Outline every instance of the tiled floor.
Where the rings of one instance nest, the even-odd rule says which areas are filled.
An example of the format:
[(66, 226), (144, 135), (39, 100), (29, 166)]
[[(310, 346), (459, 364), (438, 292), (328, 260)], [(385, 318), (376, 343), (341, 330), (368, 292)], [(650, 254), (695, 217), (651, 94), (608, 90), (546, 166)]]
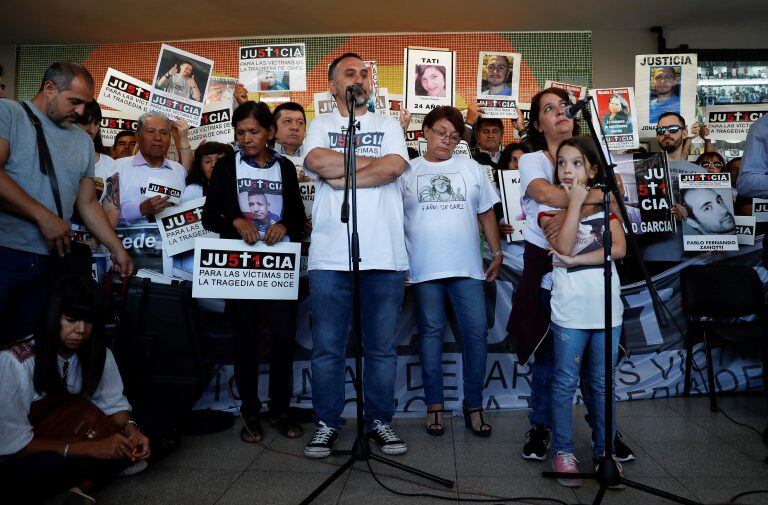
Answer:
[[(706, 398), (673, 398), (619, 403), (617, 409), (618, 423), (626, 441), (635, 451), (639, 460), (624, 467), (626, 477), (704, 503), (724, 503), (739, 492), (768, 488), (768, 465), (764, 462), (768, 449), (756, 433), (731, 423), (721, 414), (711, 414)], [(302, 457), (303, 445), (311, 435), (308, 425), (304, 441), (286, 440), (267, 427), (264, 445), (243, 444), (239, 439), (239, 422), (232, 430), (214, 435), (184, 438), (181, 450), (138, 476), (120, 479), (96, 496), (99, 504), (298, 504), (345, 460), (341, 456), (315, 462)], [(409, 445), (408, 454), (396, 460), (456, 481), (454, 491), (441, 491), (433, 484), (424, 482), (377, 463), (371, 463), (384, 485), (406, 493), (437, 493), (454, 498), (541, 497), (556, 498), (567, 504), (592, 502), (598, 487), (590, 481), (575, 491), (539, 477), (541, 471), (550, 469), (549, 463), (530, 463), (519, 458), (527, 425), (526, 411), (513, 411), (488, 415), (495, 431), (490, 439), (480, 439), (466, 431), (459, 416), (448, 421), (451, 427), (442, 438), (427, 437), (420, 419), (397, 419), (396, 426)], [(313, 503), (320, 504), (389, 505), (450, 502), (424, 497), (404, 497), (389, 492), (377, 484), (361, 462), (352, 471), (344, 474)], [(720, 407), (740, 422), (764, 429), (768, 421), (768, 409), (761, 397), (721, 397)], [(603, 504), (644, 505), (669, 502), (631, 489), (607, 492)], [(577, 456), (583, 461), (590, 461), (589, 434), (580, 408), (575, 409)], [(737, 503), (767, 504), (768, 494), (747, 496)], [(343, 433), (337, 448), (348, 448), (354, 435), (352, 427)]]

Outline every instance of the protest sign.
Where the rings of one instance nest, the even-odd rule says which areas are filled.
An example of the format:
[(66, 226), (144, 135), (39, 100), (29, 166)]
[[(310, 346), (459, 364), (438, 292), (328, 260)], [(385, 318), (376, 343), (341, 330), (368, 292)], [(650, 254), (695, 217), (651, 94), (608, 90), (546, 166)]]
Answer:
[(118, 226), (115, 231), (122, 245), (131, 257), (134, 263), (136, 269), (145, 268), (164, 272), (163, 245), (162, 236), (157, 225), (153, 224), (142, 224), (144, 225)]
[(201, 238), (196, 240), (195, 245), (193, 283), (193, 297), (200, 298), (281, 300), (297, 300), (298, 295), (301, 243), (282, 242), (269, 246), (261, 242), (251, 246), (240, 240), (234, 240)]
[(240, 80), (250, 92), (264, 93), (293, 91), (306, 91), (306, 48), (304, 43), (260, 45), (241, 47), (239, 53), (239, 74)]
[(753, 216), (734, 216), (737, 236), (737, 241), (739, 245), (754, 245), (756, 230), (756, 218)]
[(402, 104), (403, 98), (402, 94), (388, 94), (387, 98), (388, 100), (388, 114), (395, 119), (399, 121), (401, 111), (403, 107)]
[(520, 64), (521, 56), (517, 53), (480, 52), (478, 61), (477, 78), (477, 105), (484, 110), (483, 117), (494, 118), (517, 118), (516, 104), (518, 99)]
[(614, 171), (618, 179), (620, 178), (623, 189), (623, 201), (629, 217), (630, 221), (629, 226), (625, 223), (625, 227), (631, 226), (633, 232), (639, 234), (642, 220), (639, 205), (636, 174), (635, 167), (635, 161), (632, 154), (612, 154), (612, 160), (615, 165)]
[(594, 104), (596, 108), (592, 113), (592, 120), (595, 130), (599, 133), (602, 126), (608, 149), (613, 151), (635, 149), (639, 148), (639, 137), (637, 129), (637, 119), (633, 88), (617, 88), (591, 89), (590, 94), (594, 99)]
[(127, 111), (115, 111), (104, 109), (102, 111), (102, 118), (100, 122), (100, 131), (102, 143), (105, 147), (113, 147), (115, 136), (121, 131), (125, 130), (136, 131), (137, 127), (138, 118), (140, 114), (136, 111), (131, 110)]
[(205, 203), (205, 196), (166, 209), (155, 216), (165, 247), (165, 251), (168, 257), (194, 249), (194, 243), (196, 238), (218, 238), (218, 234), (207, 230), (202, 226), (203, 207)]
[[(528, 127), (530, 115), (530, 103), (525, 103), (521, 102), (517, 104), (519, 109), (523, 116), (524, 124), (524, 128)], [(525, 128), (522, 132), (518, 132), (517, 129), (513, 128), (514, 139), (521, 139), (520, 134), (526, 131)]]
[(377, 94), (376, 99), (375, 112), (382, 115), (387, 115), (389, 112), (389, 99), (388, 97), (389, 93), (387, 88), (380, 87)]
[(196, 149), (203, 140), (228, 144), (234, 141), (234, 130), (232, 124), (232, 105), (231, 101), (224, 101), (205, 104), (200, 121), (200, 126), (190, 128), (188, 137), (192, 150)]
[(635, 211), (629, 211), (633, 207), (627, 206), (627, 210), (634, 230), (639, 233), (670, 233), (676, 231), (675, 222), (671, 212), (670, 179), (664, 159), (661, 155), (657, 154), (642, 160), (635, 160), (634, 165), (638, 203), (640, 217), (639, 222)]
[(151, 198), (155, 196), (169, 196), (168, 201), (173, 204), (177, 204), (180, 203), (181, 196), (183, 192), (183, 189), (169, 186), (167, 182), (161, 179), (153, 177), (149, 177), (148, 180), (145, 194), (147, 198)]
[(209, 104), (222, 102), (231, 106), (235, 106), (234, 91), (238, 80), (234, 78), (219, 76), (211, 76), (205, 96), (204, 104)]
[(526, 218), (521, 199), (520, 188), (520, 174), (519, 170), (497, 170), (501, 195), (502, 204), (505, 222), (513, 227), (513, 233), (505, 235), (507, 242), (520, 241), (524, 240), (523, 233)]
[(571, 102), (574, 103), (579, 100), (587, 96), (587, 87), (581, 85), (573, 84), (562, 82), (547, 80), (545, 82), (544, 89), (552, 87), (565, 90), (568, 94), (571, 99)]
[(213, 66), (213, 61), (163, 43), (157, 62), (149, 105), (149, 110), (159, 112), (172, 119), (182, 118), (191, 126), (199, 126), (203, 110), (204, 100)]
[(129, 112), (133, 112), (139, 115), (147, 112), (151, 90), (151, 86), (141, 81), (110, 67), (107, 71), (97, 98), (98, 103), (120, 111)]
[(682, 223), (684, 251), (727, 251), (738, 250), (730, 177), (729, 173), (690, 173), (679, 175), (680, 203), (687, 211), (688, 216)]
[(426, 114), (431, 110), (439, 106), (450, 106), (454, 105), (455, 89), (455, 66), (456, 52), (447, 50), (413, 48), (405, 47), (404, 52), (404, 107), (414, 114)]
[(331, 113), (338, 108), (337, 104), (334, 98), (330, 92), (320, 92), (313, 94), (313, 100), (315, 115), (326, 114)]
[(663, 55), (637, 55), (635, 62), (635, 92), (637, 108), (638, 130), (642, 138), (655, 137), (655, 127), (661, 115), (666, 112), (674, 112), (682, 115), (691, 124), (695, 117), (696, 86), (697, 78), (697, 54), (665, 54)]
[(752, 215), (756, 218), (756, 222), (768, 222), (768, 199), (753, 198), (752, 211)]
[(410, 147), (418, 150), (418, 141), (423, 138), (423, 121), (426, 114), (411, 114), (410, 121), (406, 129), (405, 138), (407, 147)]
[(768, 104), (762, 105), (714, 105), (706, 107), (705, 118), (709, 127), (709, 139), (716, 141), (724, 141), (732, 143), (745, 142), (750, 125), (759, 119), (768, 111)]
[(310, 216), (312, 212), (312, 208), (314, 203), (315, 191), (315, 182), (299, 182), (299, 187), (306, 216)]

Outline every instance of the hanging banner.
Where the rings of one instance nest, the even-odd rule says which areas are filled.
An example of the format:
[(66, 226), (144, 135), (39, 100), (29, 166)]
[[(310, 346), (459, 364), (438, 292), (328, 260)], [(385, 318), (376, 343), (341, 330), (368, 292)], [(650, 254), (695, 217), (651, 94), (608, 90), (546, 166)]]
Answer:
[(97, 98), (97, 102), (116, 110), (126, 112), (134, 112), (137, 116), (147, 112), (151, 90), (151, 86), (141, 81), (110, 67), (107, 71)]
[(193, 249), (196, 238), (218, 238), (218, 234), (205, 229), (202, 224), (203, 208), (206, 198), (202, 197), (166, 209), (155, 216), (165, 247), (166, 255), (173, 256)]
[(439, 106), (453, 106), (455, 99), (455, 68), (456, 52), (447, 50), (413, 48), (405, 47), (404, 52), (404, 107), (414, 114), (426, 114), (431, 110)]
[(684, 251), (731, 251), (738, 250), (738, 245), (730, 179), (730, 173), (694, 173), (679, 175), (680, 203), (688, 212), (687, 218), (682, 221)]
[(143, 268), (162, 272), (164, 268), (163, 253), (163, 245), (162, 236), (157, 225), (153, 224), (148, 224), (128, 226), (118, 226), (115, 231), (124, 248), (132, 258), (136, 270)]
[(269, 246), (261, 242), (251, 246), (240, 240), (200, 238), (195, 241), (195, 247), (193, 281), (193, 297), (200, 298), (275, 300), (296, 300), (298, 295), (301, 243), (282, 242)]
[(479, 52), (477, 75), (477, 105), (484, 110), (483, 117), (492, 118), (504, 118), (517, 119), (517, 112), (516, 107), (518, 99), (519, 81), (521, 54), (515, 53)]
[(513, 226), (513, 233), (505, 235), (507, 242), (514, 242), (524, 240), (523, 231), (525, 227), (526, 218), (524, 208), (522, 204), (522, 196), (520, 193), (520, 174), (519, 170), (497, 170), (505, 222)]
[(663, 55), (637, 55), (635, 61), (635, 92), (637, 107), (637, 116), (639, 124), (639, 133), (642, 138), (655, 137), (655, 128), (660, 116), (666, 112), (674, 112), (682, 115), (689, 126), (695, 121), (696, 88), (697, 78), (697, 54), (665, 54)]
[(713, 105), (706, 107), (705, 117), (710, 131), (709, 138), (713, 141), (724, 141), (732, 143), (745, 142), (749, 128), (752, 124), (763, 116), (768, 110), (768, 104), (762, 105)]
[(149, 105), (149, 110), (161, 113), (171, 119), (183, 118), (189, 125), (195, 127), (199, 127), (204, 105), (204, 99), (213, 67), (213, 61), (169, 45), (162, 44), (155, 71)]
[(115, 111), (104, 109), (102, 111), (102, 119), (100, 123), (100, 131), (102, 143), (105, 147), (113, 147), (115, 136), (121, 131), (128, 130), (136, 132), (138, 120), (140, 114), (136, 111)]
[(241, 47), (239, 51), (239, 73), (240, 81), (244, 84), (248, 91), (261, 93), (306, 91), (306, 48), (304, 43), (260, 45)]
[(608, 149), (614, 151), (621, 151), (639, 148), (639, 137), (637, 129), (637, 120), (633, 87), (627, 88), (613, 88), (591, 89), (590, 94), (594, 100), (595, 109), (592, 114), (592, 121), (596, 132), (600, 133), (602, 128)]
[(626, 206), (634, 230), (638, 233), (670, 233), (676, 231), (675, 220), (671, 212), (672, 205), (670, 175), (667, 171), (663, 156), (656, 154), (644, 160), (634, 160), (636, 186), (638, 198), (639, 220), (634, 206)]

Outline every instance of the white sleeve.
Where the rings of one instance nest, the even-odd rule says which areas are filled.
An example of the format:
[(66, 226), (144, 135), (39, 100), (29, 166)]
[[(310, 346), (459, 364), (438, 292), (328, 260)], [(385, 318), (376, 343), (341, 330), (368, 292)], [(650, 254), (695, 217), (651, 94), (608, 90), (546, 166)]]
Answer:
[(28, 418), (31, 404), (34, 398), (33, 373), (34, 358), (31, 358), (24, 363), (20, 363), (7, 351), (0, 353), (0, 456), (15, 454), (26, 447), (34, 437), (34, 433)]
[(540, 155), (537, 153), (526, 153), (521, 158), (519, 163), (520, 179), (520, 192), (523, 197), (526, 194), (528, 185), (536, 179), (543, 179), (547, 182), (550, 182), (547, 167), (542, 164)]
[(302, 168), (303, 171), (312, 177), (317, 178), (317, 175), (313, 172), (311, 167), (306, 164), (306, 157), (308, 156), (312, 149), (320, 147), (327, 148), (329, 147), (329, 140), (328, 131), (322, 117), (317, 117), (310, 123), (303, 145), (305, 156), (305, 161)]
[(477, 213), (480, 214), (492, 208), (497, 203), (501, 201), (495, 187), (489, 180), (483, 167), (474, 160), (469, 160), (473, 166), (472, 168), (479, 180), (480, 186), (480, 194), (477, 209)]
[(123, 383), (117, 366), (111, 351), (107, 348), (104, 369), (100, 383), (90, 401), (100, 409), (107, 415), (112, 415), (118, 412), (125, 411), (131, 411), (131, 407), (127, 399), (123, 394)]
[(404, 135), (398, 121), (391, 117), (384, 116), (384, 124), (383, 128), (384, 132), (384, 137), (381, 148), (381, 155), (382, 157), (389, 154), (395, 154), (399, 155), (407, 162), (409, 161), (409, 157)]

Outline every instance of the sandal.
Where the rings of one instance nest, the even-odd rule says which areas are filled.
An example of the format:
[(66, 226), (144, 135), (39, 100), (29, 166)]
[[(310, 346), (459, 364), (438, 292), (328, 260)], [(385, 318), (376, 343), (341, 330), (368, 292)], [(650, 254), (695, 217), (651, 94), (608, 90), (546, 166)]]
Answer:
[(286, 413), (276, 418), (269, 418), (269, 424), (273, 427), (283, 436), (289, 438), (299, 438), (303, 436), (304, 432), (302, 426), (292, 420)]
[(240, 433), (240, 437), (243, 442), (250, 443), (260, 443), (263, 439), (263, 431), (259, 417), (243, 417), (244, 423)]
[[(440, 409), (430, 410), (427, 411), (427, 419), (428, 423), (426, 427), (427, 433), (432, 436), (440, 436), (444, 435), (445, 430), (443, 424), (439, 420), (438, 414), (443, 413), (448, 411), (440, 407)], [(434, 417), (431, 420), (430, 417)], [(432, 420), (432, 422), (428, 421)]]
[[(468, 409), (465, 405), (462, 405), (464, 418), (466, 427), (472, 431), (474, 435), (485, 438), (490, 437), (492, 429), (491, 425), (487, 424), (484, 420), (483, 415), (483, 408)], [(475, 429), (472, 423), (472, 419), (471, 415), (476, 412), (479, 413), (480, 419), (480, 429)]]

